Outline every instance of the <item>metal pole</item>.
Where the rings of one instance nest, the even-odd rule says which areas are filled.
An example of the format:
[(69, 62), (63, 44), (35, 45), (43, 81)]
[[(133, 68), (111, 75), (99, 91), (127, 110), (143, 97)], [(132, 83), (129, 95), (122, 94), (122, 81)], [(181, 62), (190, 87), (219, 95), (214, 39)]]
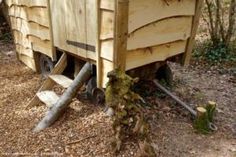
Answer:
[(197, 116), (197, 112), (194, 110), (189, 106), (178, 98), (178, 97), (174, 95), (164, 87), (160, 84), (159, 84), (158, 80), (154, 79), (156, 80), (153, 81), (156, 86), (164, 92), (178, 103), (188, 110), (190, 113), (196, 117)]

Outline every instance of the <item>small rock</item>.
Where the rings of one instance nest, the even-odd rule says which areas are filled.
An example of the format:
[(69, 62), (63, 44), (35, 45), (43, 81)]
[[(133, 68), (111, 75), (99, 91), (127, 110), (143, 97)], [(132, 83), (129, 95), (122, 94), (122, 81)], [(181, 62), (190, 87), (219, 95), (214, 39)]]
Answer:
[(232, 152), (236, 152), (236, 148), (230, 148), (229, 150)]

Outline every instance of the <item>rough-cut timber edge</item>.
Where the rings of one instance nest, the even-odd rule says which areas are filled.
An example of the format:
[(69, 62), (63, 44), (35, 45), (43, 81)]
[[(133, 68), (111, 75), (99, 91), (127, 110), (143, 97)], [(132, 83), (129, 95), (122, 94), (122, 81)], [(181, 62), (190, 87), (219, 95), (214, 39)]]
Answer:
[(69, 105), (76, 94), (76, 93), (91, 76), (92, 74), (92, 66), (91, 64), (87, 62), (83, 67), (71, 85), (60, 98), (56, 104), (52, 106), (46, 114), (46, 115), (39, 123), (34, 130), (34, 132), (39, 132), (53, 124), (65, 110), (67, 107)]
[(188, 41), (185, 53), (184, 54), (182, 61), (182, 65), (186, 66), (187, 65), (189, 64), (191, 57), (193, 49), (195, 43), (195, 39), (194, 41), (198, 28), (199, 22), (201, 15), (202, 12), (201, 11), (202, 7), (204, 3), (204, 0), (197, 0), (196, 8), (195, 11), (195, 15), (193, 21), (191, 35), (190, 39)]

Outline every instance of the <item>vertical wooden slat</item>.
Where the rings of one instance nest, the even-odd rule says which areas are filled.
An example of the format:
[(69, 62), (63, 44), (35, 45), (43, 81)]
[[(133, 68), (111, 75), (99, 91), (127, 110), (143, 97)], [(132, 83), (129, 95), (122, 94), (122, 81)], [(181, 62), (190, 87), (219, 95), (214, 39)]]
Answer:
[(102, 88), (102, 72), (101, 57), (100, 58), (101, 54), (101, 49), (100, 38), (101, 22), (101, 12), (100, 8), (101, 0), (97, 0), (97, 17), (96, 19), (97, 23), (96, 21), (97, 25), (97, 33), (96, 40), (97, 38), (96, 45), (96, 57), (97, 61), (96, 59), (97, 76), (97, 86), (98, 88)]
[(120, 69), (125, 71), (126, 55), (127, 51), (127, 47), (128, 29), (128, 24), (129, 6), (129, 0), (116, 0), (115, 5), (115, 20), (114, 43), (114, 67), (116, 68), (120, 68)]
[(191, 56), (195, 42), (195, 38), (198, 28), (199, 22), (201, 15), (201, 9), (204, 2), (204, 0), (197, 0), (195, 12), (195, 17), (194, 15), (193, 21), (191, 35), (190, 39), (188, 41), (185, 53), (183, 57), (182, 64), (184, 65), (188, 65), (190, 61), (191, 57)]
[(48, 11), (49, 25), (50, 37), (51, 41), (52, 53), (52, 60), (55, 61), (56, 61), (57, 57), (56, 59), (57, 55), (56, 57), (56, 50), (54, 46), (54, 42), (53, 31), (52, 23), (51, 10), (50, 0), (47, 0), (47, 4), (48, 8), (47, 6)]

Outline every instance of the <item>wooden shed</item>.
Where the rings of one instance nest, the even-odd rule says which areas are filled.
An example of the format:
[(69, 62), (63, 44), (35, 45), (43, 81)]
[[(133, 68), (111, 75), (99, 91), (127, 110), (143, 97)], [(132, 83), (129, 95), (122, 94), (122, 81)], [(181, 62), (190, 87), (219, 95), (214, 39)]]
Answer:
[(52, 61), (58, 61), (58, 52), (65, 52), (72, 55), (79, 60), (91, 61), (97, 68), (97, 81), (98, 87), (105, 87), (106, 82), (108, 81), (107, 74), (115, 68), (119, 67), (127, 71), (155, 63), (164, 62), (169, 59), (179, 57), (186, 65), (189, 61), (200, 14), (200, 10), (203, 0), (6, 0), (6, 4), (8, 5), (11, 24), (19, 59), (35, 71), (37, 70), (38, 58), (36, 54), (43, 54), (51, 58)]

